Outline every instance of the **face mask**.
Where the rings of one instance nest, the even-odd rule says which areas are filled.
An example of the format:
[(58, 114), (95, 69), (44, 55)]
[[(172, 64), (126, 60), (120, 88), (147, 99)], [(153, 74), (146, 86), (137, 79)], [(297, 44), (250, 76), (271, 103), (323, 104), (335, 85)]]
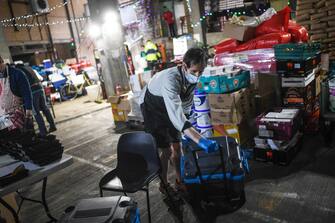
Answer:
[(198, 81), (199, 77), (196, 76), (189, 73), (187, 73), (186, 72), (185, 77), (190, 84), (196, 84)]

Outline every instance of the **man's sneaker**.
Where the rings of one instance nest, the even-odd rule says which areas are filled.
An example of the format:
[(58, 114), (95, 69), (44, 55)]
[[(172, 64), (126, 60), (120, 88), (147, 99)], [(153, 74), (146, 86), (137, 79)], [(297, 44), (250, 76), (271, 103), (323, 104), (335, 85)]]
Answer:
[(186, 185), (176, 179), (175, 186), (175, 190), (182, 193), (187, 193), (187, 187), (185, 186)]
[(54, 132), (58, 129), (55, 127), (50, 127), (49, 129), (49, 133)]
[(164, 185), (161, 183), (160, 182), (159, 190), (161, 193), (167, 196), (167, 191), (169, 194), (169, 195), (173, 196), (177, 194), (177, 191), (172, 187), (171, 186), (169, 183), (165, 184), (166, 189), (165, 187), (164, 189)]

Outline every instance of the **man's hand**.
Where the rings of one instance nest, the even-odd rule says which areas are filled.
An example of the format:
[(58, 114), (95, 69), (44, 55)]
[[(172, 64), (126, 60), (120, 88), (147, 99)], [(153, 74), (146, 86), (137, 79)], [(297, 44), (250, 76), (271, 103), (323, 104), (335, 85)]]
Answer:
[(33, 117), (32, 118), (33, 113), (32, 110), (26, 110), (24, 125), (24, 132), (29, 132), (34, 130)]
[(26, 118), (32, 118), (33, 113), (32, 110), (26, 110)]

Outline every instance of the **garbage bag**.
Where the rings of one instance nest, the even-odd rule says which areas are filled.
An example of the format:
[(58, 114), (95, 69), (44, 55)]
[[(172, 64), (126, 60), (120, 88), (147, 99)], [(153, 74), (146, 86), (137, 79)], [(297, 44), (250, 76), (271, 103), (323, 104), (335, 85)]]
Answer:
[(290, 17), (291, 10), (289, 7), (285, 7), (284, 9), (280, 11), (276, 14), (272, 16), (269, 20), (267, 20), (259, 25), (256, 29), (256, 36), (260, 36), (265, 34), (274, 33), (284, 32), (288, 32), (288, 25)]
[(226, 39), (222, 41), (218, 44), (215, 47), (214, 45), (215, 53), (216, 54), (218, 54), (226, 52), (231, 52), (235, 50), (235, 49), (239, 44), (239, 43), (236, 39), (228, 38), (230, 39)]
[(308, 40), (308, 32), (306, 28), (298, 24), (294, 21), (293, 20), (289, 20), (288, 31), (292, 36), (292, 41), (295, 42), (299, 43), (300, 42), (307, 42)]
[(256, 49), (271, 48), (275, 45), (285, 43), (287, 43), (291, 41), (291, 34), (289, 33), (281, 32), (279, 33), (272, 33), (263, 35), (256, 38), (238, 46), (235, 48), (234, 52), (238, 52), (243, 51)]

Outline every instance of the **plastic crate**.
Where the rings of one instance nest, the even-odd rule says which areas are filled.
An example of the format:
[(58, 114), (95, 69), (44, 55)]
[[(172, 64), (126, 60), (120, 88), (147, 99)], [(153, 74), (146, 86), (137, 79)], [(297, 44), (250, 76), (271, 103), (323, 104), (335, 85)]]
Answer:
[(308, 43), (310, 44), (305, 43), (301, 44), (295, 44), (291, 43), (287, 44), (279, 44), (274, 46), (276, 60), (305, 60), (311, 57), (315, 57), (318, 52), (319, 54), (321, 45), (318, 43)]

